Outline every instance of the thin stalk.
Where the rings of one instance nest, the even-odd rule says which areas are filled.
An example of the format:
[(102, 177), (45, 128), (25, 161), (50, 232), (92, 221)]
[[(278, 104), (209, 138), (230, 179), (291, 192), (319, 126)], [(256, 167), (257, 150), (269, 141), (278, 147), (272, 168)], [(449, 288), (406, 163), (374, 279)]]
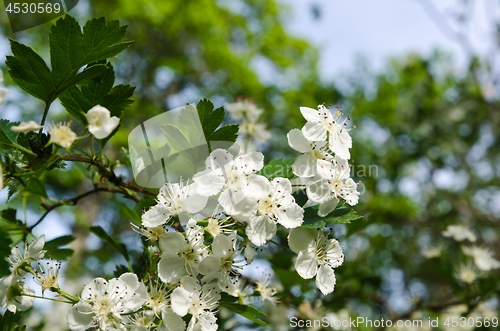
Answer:
[(32, 297), (35, 298), (47, 300), (59, 302), (71, 304), (73, 304), (73, 302), (61, 300), (52, 298), (48, 298), (34, 295), (31, 295), (23, 293), (22, 296)]
[[(53, 101), (54, 100), (51, 100), (46, 103), (43, 115), (40, 126), (44, 126), (47, 116), (50, 106)], [(41, 138), (43, 130), (43, 128), (41, 128), (38, 133), (37, 142), (37, 149), (40, 150), (41, 144)]]

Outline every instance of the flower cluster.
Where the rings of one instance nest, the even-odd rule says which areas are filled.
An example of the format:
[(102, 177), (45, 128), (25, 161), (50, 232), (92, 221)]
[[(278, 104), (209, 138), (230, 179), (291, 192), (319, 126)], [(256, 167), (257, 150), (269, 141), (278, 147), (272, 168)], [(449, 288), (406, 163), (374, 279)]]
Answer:
[(271, 133), (266, 129), (266, 125), (260, 122), (259, 118), (263, 112), (263, 110), (257, 107), (255, 103), (250, 99), (239, 99), (234, 103), (229, 103), (225, 104), (225, 108), (233, 119), (239, 121), (239, 128), (240, 126), (238, 142), (244, 154), (250, 152), (257, 151), (257, 143), (264, 143), (271, 138)]
[(42, 270), (40, 274), (32, 265), (33, 263), (43, 259), (46, 252), (43, 248), (45, 241), (44, 234), (32, 243), (26, 243), (23, 252), (18, 246), (14, 246), (11, 251), (11, 255), (7, 259), (10, 264), (10, 275), (0, 279), (0, 307), (7, 307), (7, 309), (14, 313), (18, 310), (23, 311), (28, 309), (32, 306), (34, 301), (32, 296), (36, 293), (28, 287), (24, 281), (24, 277), (29, 273), (36, 276), (36, 282), (44, 284), (43, 289), (53, 287), (57, 287), (58, 276), (52, 279), (54, 275), (51, 270)]

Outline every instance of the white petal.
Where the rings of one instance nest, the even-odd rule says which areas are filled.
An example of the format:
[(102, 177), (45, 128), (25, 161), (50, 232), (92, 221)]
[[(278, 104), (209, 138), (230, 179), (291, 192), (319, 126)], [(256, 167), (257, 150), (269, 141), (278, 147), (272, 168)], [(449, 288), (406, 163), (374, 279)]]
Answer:
[(312, 122), (307, 122), (302, 129), (302, 133), (303, 133), (305, 138), (311, 141), (325, 140), (327, 137), (327, 131), (325, 127), (320, 123)]
[(351, 159), (350, 158), (349, 148), (352, 147), (352, 140), (347, 131), (343, 130), (342, 133), (330, 133), (329, 142), (329, 146), (331, 151), (341, 158), (347, 160)]
[(319, 122), (320, 120), (320, 114), (318, 110), (312, 108), (306, 107), (300, 107), (300, 111), (303, 116), (307, 121), (312, 122)]
[(304, 137), (304, 135), (301, 130), (297, 129), (291, 129), (293, 130), (289, 131), (287, 135), (289, 146), (295, 150), (302, 153), (307, 153), (311, 151), (311, 142)]
[(158, 274), (161, 280), (166, 283), (175, 283), (179, 281), (183, 276), (187, 274), (184, 265), (184, 260), (176, 254), (168, 253), (163, 253), (158, 266)]
[(162, 252), (165, 253), (177, 254), (178, 253), (183, 249), (186, 243), (186, 241), (184, 237), (181, 233), (177, 232), (167, 232), (159, 241), (159, 246)]
[(339, 201), (336, 196), (330, 196), (330, 198), (320, 204), (318, 212), (318, 216), (323, 217), (327, 216), (330, 213), (334, 210), (337, 205)]
[(220, 258), (227, 258), (229, 255), (234, 246), (232, 241), (230, 237), (223, 235), (219, 236), (217, 236), (213, 241), (212, 248), (212, 252), (215, 257)]
[(289, 231), (288, 241), (290, 249), (297, 254), (301, 251), (306, 250), (313, 245), (315, 240), (317, 231), (316, 229), (302, 228), (294, 228)]
[(214, 313), (209, 312), (205, 312), (200, 316), (198, 322), (201, 326), (201, 330), (204, 331), (215, 331), (218, 329), (217, 320), (214, 314)]
[(259, 175), (250, 175), (248, 178), (248, 187), (244, 190), (245, 194), (249, 199), (257, 201), (264, 198), (268, 196), (271, 191), (271, 186), (269, 181), (266, 177)]
[(256, 217), (251, 220), (249, 225), (247, 225), (246, 229), (246, 233), (251, 242), (257, 246), (261, 246), (265, 244), (267, 240), (271, 239), (275, 236), (277, 228), (276, 223), (267, 216), (259, 216), (261, 217)]
[(314, 158), (308, 155), (299, 155), (295, 160), (292, 166), (293, 171), (297, 176), (302, 177), (311, 177), (315, 175), (316, 173), (317, 159)]
[(27, 254), (30, 259), (34, 261), (38, 261), (44, 257), (46, 251), (42, 250), (45, 244), (45, 235), (43, 234), (32, 244), (29, 246), (28, 250), (28, 254)]
[(195, 278), (191, 276), (185, 276), (180, 280), (181, 284), (184, 289), (191, 293), (196, 293), (200, 291), (201, 287), (199, 281)]
[(330, 267), (326, 265), (321, 265), (318, 271), (316, 278), (316, 284), (317, 286), (324, 295), (326, 295), (332, 292), (333, 292), (336, 281), (336, 276), (335, 278), (334, 270)]
[(295, 264), (295, 268), (298, 273), (301, 277), (305, 279), (309, 279), (315, 276), (318, 268), (315, 253), (314, 251), (300, 251)]
[(246, 217), (253, 212), (257, 210), (257, 202), (246, 197), (246, 192), (239, 190), (234, 191), (230, 189), (225, 189), (220, 195), (218, 199), (219, 204), (223, 207), (224, 211), (227, 215), (236, 216), (241, 215)]
[(263, 168), (264, 158), (263, 154), (259, 152), (252, 152), (239, 156), (234, 159), (234, 166), (237, 168), (242, 170), (245, 174), (249, 175), (255, 173)]
[(193, 179), (196, 184), (194, 187), (195, 192), (201, 195), (206, 196), (212, 196), (218, 194), (223, 187), (225, 183), (225, 178), (216, 172), (208, 169), (204, 171), (195, 175)]
[(184, 205), (185, 210), (190, 213), (196, 213), (202, 210), (206, 205), (208, 200), (207, 196), (200, 195), (194, 192), (192, 189), (189, 195), (185, 200)]
[(226, 165), (232, 164), (233, 159), (233, 155), (226, 150), (222, 149), (217, 149), (213, 151), (212, 152), (205, 162), (206, 168), (208, 170), (212, 170), (214, 171), (218, 169), (225, 168)]
[(162, 312), (163, 327), (156, 330), (161, 331), (184, 331), (186, 327), (186, 325), (182, 318), (178, 315), (173, 312), (171, 308), (165, 308)]
[(81, 297), (83, 300), (89, 301), (93, 301), (96, 295), (101, 296), (105, 294), (107, 290), (108, 282), (104, 279), (99, 277), (94, 279), (91, 283), (85, 286), (82, 292)]
[(180, 316), (185, 316), (191, 306), (191, 294), (183, 288), (182, 287), (178, 287), (172, 292), (171, 299), (171, 307), (174, 313), (175, 313)]
[(278, 222), (286, 228), (295, 228), (299, 226), (303, 223), (303, 217), (304, 211), (297, 203), (293, 203), (283, 208), (279, 208), (281, 209), (275, 211), (275, 215)]
[(325, 201), (330, 197), (331, 193), (330, 186), (327, 179), (323, 179), (310, 183), (306, 184), (306, 193), (308, 198), (313, 201), (319, 203), (321, 203)]
[(170, 219), (171, 215), (169, 210), (164, 204), (159, 204), (152, 207), (142, 215), (142, 225), (146, 227), (156, 227), (166, 223)]
[(255, 256), (258, 254), (256, 250), (248, 243), (244, 250), (244, 255), (245, 261), (249, 264), (253, 262)]
[(337, 177), (338, 173), (337, 169), (331, 162), (324, 160), (317, 160), (317, 164), (316, 162), (317, 167), (316, 172), (319, 177), (323, 179), (327, 179), (330, 180), (334, 177)]
[[(208, 256), (204, 259), (198, 264), (198, 272), (204, 275), (210, 276), (213, 275), (218, 272), (221, 268), (221, 262), (220, 258), (218, 258), (212, 255)], [(216, 236), (218, 237), (216, 238), (220, 237), (222, 236)]]
[(83, 331), (88, 329), (91, 325), (93, 321), (94, 315), (92, 311), (92, 306), (86, 302), (80, 301), (69, 309), (67, 316), (67, 321), (69, 329), (73, 331)]
[(130, 311), (134, 311), (139, 309), (149, 298), (147, 290), (144, 284), (138, 280), (137, 274), (131, 273), (123, 273), (118, 279), (126, 285), (127, 289), (127, 294), (122, 301), (125, 308)]

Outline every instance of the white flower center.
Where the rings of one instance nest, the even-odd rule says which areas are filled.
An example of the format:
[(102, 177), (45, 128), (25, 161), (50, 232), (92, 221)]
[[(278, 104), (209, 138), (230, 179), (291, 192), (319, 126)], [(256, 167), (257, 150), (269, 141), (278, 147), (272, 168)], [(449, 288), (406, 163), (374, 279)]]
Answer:
[(264, 215), (271, 216), (273, 215), (276, 207), (275, 201), (274, 201), (269, 197), (266, 198), (262, 200), (259, 200), (259, 211), (260, 215)]

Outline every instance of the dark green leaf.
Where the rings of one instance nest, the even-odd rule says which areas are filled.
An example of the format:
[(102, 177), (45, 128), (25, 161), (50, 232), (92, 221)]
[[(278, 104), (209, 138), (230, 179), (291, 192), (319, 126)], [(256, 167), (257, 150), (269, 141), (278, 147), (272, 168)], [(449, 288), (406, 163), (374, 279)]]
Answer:
[(7, 232), (2, 229), (0, 231), (0, 277), (6, 276), (6, 275), (10, 274), (9, 266), (10, 266), (9, 262), (5, 259), (10, 255), (12, 242)]
[(232, 142), (236, 141), (238, 135), (239, 127), (238, 125), (227, 125), (222, 127), (216, 131), (210, 136), (210, 141), (212, 145), (214, 143), (212, 142), (223, 141), (228, 141)]
[(118, 265), (117, 267), (116, 265), (116, 270), (114, 272), (114, 277), (117, 278), (121, 276), (121, 275), (125, 273), (130, 272), (130, 271), (127, 266), (122, 265)]
[(77, 238), (71, 235), (65, 235), (67, 236), (62, 236), (54, 239), (45, 243), (44, 249), (46, 249), (49, 256), (54, 259), (59, 260), (64, 260), (68, 258), (73, 254), (73, 250), (68, 248), (59, 248), (69, 244)]
[(128, 150), (126, 148), (122, 147), (121, 146), (120, 152), (122, 155), (127, 165), (131, 166), (130, 158), (130, 154)]
[(73, 78), (60, 87), (60, 90), (65, 90), (69, 88), (86, 80), (88, 80), (96, 77), (103, 73), (107, 68), (104, 64), (96, 64), (98, 65), (89, 66), (88, 65), (86, 69), (79, 73)]
[(136, 211), (129, 207), (125, 205), (122, 205), (122, 209), (125, 215), (132, 221), (137, 224), (141, 224), (141, 217)]
[(267, 316), (255, 308), (251, 306), (232, 303), (221, 301), (220, 304), (221, 306), (226, 308), (252, 321), (262, 326), (266, 327), (271, 328), (267, 323), (257, 318), (256, 316), (263, 317)]
[(47, 195), (45, 187), (42, 182), (38, 179), (34, 177), (31, 177), (28, 182), (28, 184), (24, 190), (25, 191), (42, 197), (47, 198)]
[(0, 119), (0, 145), (1, 143), (10, 144), (17, 144), (17, 138), (19, 134), (18, 132), (11, 131), (11, 127), (19, 124), (19, 122), (9, 122), (8, 120), (4, 119)]
[(21, 320), (21, 316), (22, 316), (20, 312), (14, 314), (8, 310), (6, 310), (2, 317), (0, 314), (0, 326), (2, 331), (12, 331), (23, 330), (16, 327), (20, 320)]
[(326, 223), (339, 224), (348, 224), (352, 221), (360, 219), (364, 217), (363, 215), (359, 214), (355, 211), (349, 205), (345, 204), (345, 200), (341, 200), (334, 211), (324, 217), (317, 216), (318, 206), (309, 207), (304, 209), (304, 221), (301, 227), (308, 228), (320, 228), (325, 227)]
[(22, 89), (33, 96), (47, 103), (53, 98), (56, 89), (53, 82), (49, 68), (43, 59), (29, 47), (14, 40), (10, 40), (13, 56), (7, 56), (6, 64), (9, 69), (9, 73), (14, 82)]
[(93, 233), (97, 236), (102, 240), (106, 242), (116, 249), (127, 261), (129, 261), (129, 257), (128, 252), (125, 245), (112, 237), (101, 227), (99, 226), (93, 226), (89, 228), (92, 233)]

